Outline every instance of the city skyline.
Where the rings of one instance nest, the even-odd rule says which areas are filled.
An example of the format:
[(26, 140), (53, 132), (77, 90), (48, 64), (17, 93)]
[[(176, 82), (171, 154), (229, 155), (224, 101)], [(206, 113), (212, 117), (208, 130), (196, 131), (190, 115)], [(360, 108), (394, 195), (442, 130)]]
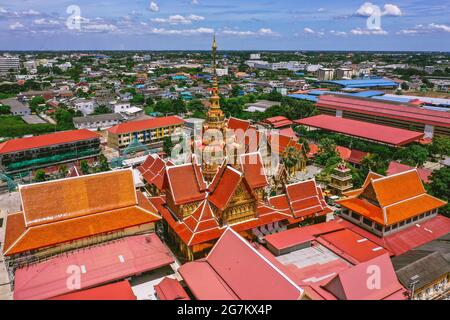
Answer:
[(450, 36), (449, 5), (433, 1), (404, 1), (386, 2), (342, 1), (335, 3), (328, 1), (319, 1), (312, 3), (301, 1), (241, 1), (233, 0), (225, 2), (202, 0), (115, 1), (113, 5), (107, 2), (41, 0), (16, 3), (0, 2), (0, 35), (3, 39), (0, 50), (208, 50), (212, 34), (218, 34), (221, 50), (310, 50), (401, 51), (449, 51)]

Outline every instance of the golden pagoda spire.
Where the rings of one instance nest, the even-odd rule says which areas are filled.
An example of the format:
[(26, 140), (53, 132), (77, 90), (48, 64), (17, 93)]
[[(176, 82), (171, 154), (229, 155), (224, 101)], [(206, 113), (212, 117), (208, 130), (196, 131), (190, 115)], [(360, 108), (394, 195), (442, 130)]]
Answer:
[(213, 69), (213, 76), (212, 95), (210, 99), (211, 105), (207, 115), (207, 119), (206, 124), (208, 128), (222, 129), (224, 125), (224, 114), (220, 107), (220, 103), (219, 88), (217, 73), (217, 44), (215, 35), (214, 35), (212, 47)]

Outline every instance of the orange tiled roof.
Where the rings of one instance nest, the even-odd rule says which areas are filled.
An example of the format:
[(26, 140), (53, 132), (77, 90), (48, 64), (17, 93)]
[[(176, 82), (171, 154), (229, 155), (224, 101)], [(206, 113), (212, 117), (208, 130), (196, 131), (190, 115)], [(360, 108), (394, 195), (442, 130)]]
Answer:
[(400, 202), (390, 206), (386, 207), (387, 224), (394, 224), (401, 221), (405, 220), (409, 218), (435, 209), (446, 205), (446, 202), (431, 196), (427, 194), (423, 194), (419, 196), (411, 199), (407, 201)]
[[(100, 234), (158, 221), (160, 219), (157, 215), (147, 211), (137, 206), (132, 206), (106, 212), (102, 212), (70, 219), (34, 226), (27, 228), (25, 232), (19, 236), (11, 246), (5, 247), (4, 251), (7, 256), (36, 249), (43, 248)], [(8, 218), (7, 225), (7, 234), (10, 229), (21, 229), (20, 221), (13, 222), (11, 227), (10, 222)]]
[[(131, 170), (123, 170), (104, 173), (100, 175), (96, 174), (35, 184), (20, 186), (20, 192), (25, 220), (26, 226), (33, 226), (87, 215), (135, 205), (137, 203), (135, 189)], [(114, 192), (111, 192), (111, 188), (114, 188)]]
[(426, 192), (416, 169), (399, 174), (373, 180), (372, 179), (372, 184), (377, 196), (377, 198), (381, 206), (385, 206), (407, 199), (420, 195)]
[[(161, 219), (155, 212), (154, 208), (144, 202), (145, 196), (135, 191), (131, 169), (110, 172), (54, 181), (23, 186), (20, 189), (24, 212), (8, 215), (6, 225), (6, 237), (4, 249), (5, 255), (10, 255), (89, 237), (94, 235), (123, 229), (143, 224), (154, 222)], [(142, 203), (144, 208), (138, 206)]]
[(341, 205), (370, 219), (380, 224), (384, 224), (384, 217), (383, 212), (381, 208), (372, 204), (366, 200), (357, 198), (347, 199), (339, 201)]
[[(443, 206), (447, 203), (427, 194), (419, 175), (416, 169), (385, 177), (376, 174), (371, 172), (367, 177), (362, 188), (345, 193), (348, 199), (339, 200), (338, 203), (347, 208), (360, 214), (365, 217), (383, 225), (391, 225), (403, 221), (421, 214), (438, 208)], [(379, 206), (371, 203), (362, 196), (367, 188), (372, 187), (373, 191)]]

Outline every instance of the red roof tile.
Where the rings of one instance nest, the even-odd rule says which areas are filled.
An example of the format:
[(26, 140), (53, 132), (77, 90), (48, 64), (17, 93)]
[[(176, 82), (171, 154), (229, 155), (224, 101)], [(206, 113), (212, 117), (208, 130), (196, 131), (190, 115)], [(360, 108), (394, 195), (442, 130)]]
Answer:
[(167, 116), (169, 117), (154, 118), (145, 120), (135, 121), (128, 122), (117, 125), (108, 129), (108, 132), (115, 134), (123, 134), (142, 131), (146, 130), (159, 128), (177, 125), (183, 125), (185, 121), (176, 116)]
[(170, 193), (176, 205), (179, 205), (204, 199), (207, 195), (204, 191), (204, 184), (203, 177), (198, 177), (195, 168), (196, 164), (191, 163), (179, 166), (171, 166), (166, 169), (165, 181), (166, 188)]
[(242, 180), (242, 174), (236, 170), (231, 168), (232, 167), (227, 166), (223, 172), (222, 176), (220, 177), (220, 181), (217, 185), (215, 189), (210, 192), (209, 197), (209, 201), (220, 210), (224, 210), (233, 196)]
[(86, 140), (95, 139), (99, 139), (100, 137), (98, 134), (85, 129), (79, 129), (81, 130), (76, 130), (60, 132), (25, 138), (13, 139), (0, 144), (0, 154), (3, 154), (32, 149), (37, 149), (49, 146), (71, 143)]
[(265, 187), (269, 185), (263, 164), (262, 158), (260, 153), (255, 153), (251, 154), (243, 154), (240, 159), (241, 169), (244, 174), (245, 179), (252, 189)]

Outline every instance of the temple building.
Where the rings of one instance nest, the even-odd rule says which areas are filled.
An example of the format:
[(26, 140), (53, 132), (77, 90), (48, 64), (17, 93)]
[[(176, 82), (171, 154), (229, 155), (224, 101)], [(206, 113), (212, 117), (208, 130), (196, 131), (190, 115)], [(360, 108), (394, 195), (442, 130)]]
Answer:
[(152, 197), (148, 200), (163, 217), (163, 234), (166, 242), (177, 252), (188, 261), (204, 257), (211, 249), (228, 226), (249, 240), (256, 240), (263, 242), (264, 235), (275, 233), (290, 227), (296, 227), (306, 219), (320, 217), (332, 212), (323, 199), (322, 191), (313, 180), (287, 186), (287, 194), (285, 200), (277, 201), (268, 197), (269, 181), (266, 175), (262, 157), (260, 153), (242, 154), (239, 159), (239, 170), (227, 163), (226, 159), (222, 162), (212, 181), (208, 183), (203, 177), (202, 167), (194, 156), (190, 164), (166, 166), (160, 195)]
[(129, 236), (153, 232), (155, 228), (155, 223), (162, 219), (141, 192), (137, 192), (134, 185), (132, 171), (128, 169), (52, 181), (20, 186), (19, 190), (21, 202), (21, 208), (20, 212), (9, 214), (6, 219), (5, 236), (3, 251), (7, 264), (11, 271), (22, 266), (41, 261), (62, 253), (99, 244)]
[(384, 236), (396, 233), (413, 225), (421, 224), (425, 221), (437, 216), (439, 208), (445, 206), (446, 202), (427, 194), (420, 177), (419, 172), (415, 169), (386, 177), (370, 172), (361, 188), (344, 193), (348, 198), (337, 201), (342, 207), (342, 217), (367, 230), (379, 236)]
[(341, 196), (343, 192), (351, 190), (353, 188), (352, 179), (352, 174), (350, 169), (346, 166), (345, 162), (341, 162), (333, 171), (331, 175), (331, 181), (329, 187), (332, 193), (336, 195)]

